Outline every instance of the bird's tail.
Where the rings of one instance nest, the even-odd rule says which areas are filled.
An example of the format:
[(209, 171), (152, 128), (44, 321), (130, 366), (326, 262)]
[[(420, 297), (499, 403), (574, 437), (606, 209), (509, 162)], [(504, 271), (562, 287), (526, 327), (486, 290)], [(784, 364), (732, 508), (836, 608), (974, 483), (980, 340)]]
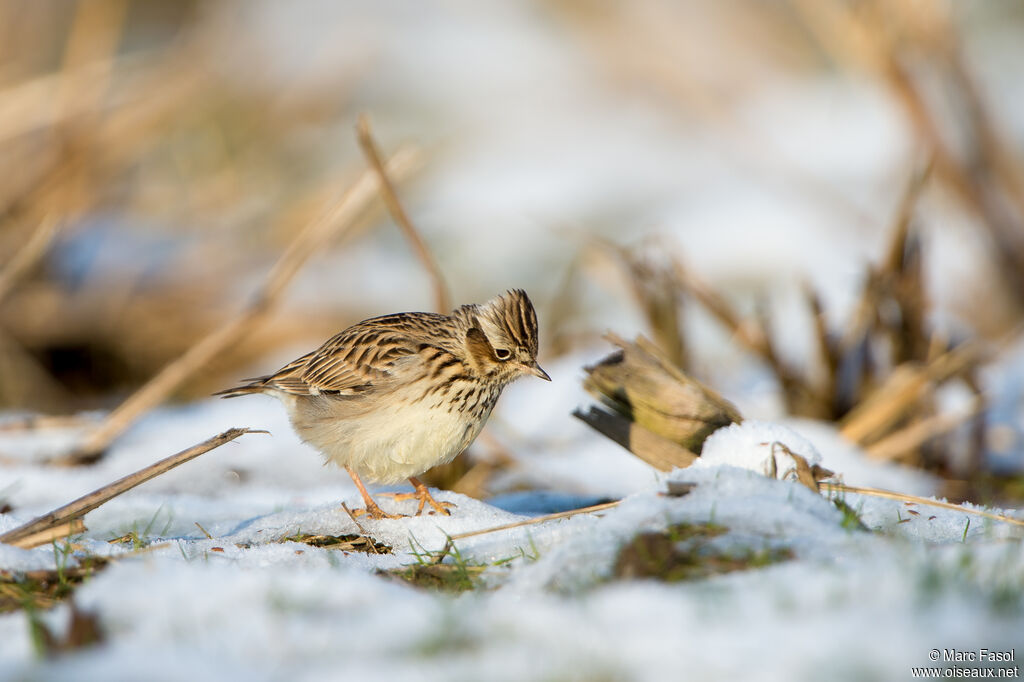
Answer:
[(230, 398), (259, 393), (263, 393), (267, 389), (266, 382), (269, 377), (261, 377), (257, 378), (244, 380), (250, 382), (236, 387), (213, 393), (212, 395), (224, 398)]

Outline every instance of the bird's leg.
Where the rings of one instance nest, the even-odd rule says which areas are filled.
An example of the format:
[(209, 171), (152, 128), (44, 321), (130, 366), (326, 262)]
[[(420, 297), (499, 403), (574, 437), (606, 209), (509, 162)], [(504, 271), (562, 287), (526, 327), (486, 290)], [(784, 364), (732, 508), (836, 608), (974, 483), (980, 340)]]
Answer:
[(428, 503), (437, 511), (445, 515), (450, 515), (448, 508), (457, 506), (453, 503), (437, 501), (431, 495), (426, 485), (416, 477), (410, 477), (409, 480), (413, 485), (416, 491), (414, 494), (419, 500), (417, 515), (421, 514), (424, 507), (424, 503)]
[(365, 509), (358, 509), (353, 512), (353, 515), (357, 515), (365, 514), (375, 519), (392, 518), (390, 519), (402, 518), (402, 515), (387, 514), (380, 508), (367, 491), (359, 476), (351, 467), (346, 465), (345, 468), (355, 484), (364, 500), (365, 505)]
[(415, 492), (411, 493), (383, 493), (397, 501), (401, 500), (416, 499), (420, 502), (416, 513), (417, 517), (422, 514), (425, 504), (429, 503), (435, 510), (445, 515), (451, 515), (447, 508), (457, 506), (453, 503), (437, 501), (431, 496), (427, 487), (423, 482), (413, 476), (408, 479), (414, 487)]

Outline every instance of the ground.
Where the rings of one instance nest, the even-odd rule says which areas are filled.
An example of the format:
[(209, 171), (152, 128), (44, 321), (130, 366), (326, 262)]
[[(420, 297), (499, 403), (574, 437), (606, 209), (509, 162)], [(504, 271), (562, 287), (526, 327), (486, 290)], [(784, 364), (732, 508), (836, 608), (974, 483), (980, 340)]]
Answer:
[[(44, 660), (37, 657), (25, 611), (0, 615), (0, 677), (7, 679), (326, 679), (339, 674), (370, 679), (616, 680), (711, 679), (905, 679), (915, 666), (928, 666), (930, 651), (1013, 650), (1024, 627), (1024, 556), (1018, 527), (951, 510), (850, 494), (838, 504), (793, 481), (775, 480), (736, 465), (756, 461), (758, 440), (788, 436), (795, 452), (810, 445), (848, 482), (926, 494), (934, 482), (922, 473), (874, 465), (820, 423), (752, 424), (706, 453), (709, 463), (665, 474), (655, 472), (612, 443), (573, 424), (557, 444), (539, 445), (540, 434), (520, 429), (539, 450), (522, 458), (516, 480), (545, 492), (522, 492), (480, 501), (448, 492), (436, 495), (457, 505), (451, 517), (432, 515), (395, 520), (351, 519), (339, 503), (355, 508), (360, 499), (342, 472), (324, 467), (315, 453), (297, 441), (275, 402), (257, 398), (247, 401), (211, 401), (154, 414), (97, 465), (86, 469), (57, 469), (23, 461), (3, 492), (15, 510), (0, 517), (2, 531), (232, 424), (269, 428), (273, 435), (249, 434), (110, 502), (86, 517), (87, 531), (66, 555), (63, 543), (27, 550), (2, 547), (0, 567), (11, 572), (72, 567), (88, 555), (114, 559), (73, 591), (77, 610), (98, 617), (103, 643)], [(622, 496), (622, 505), (604, 511), (453, 540), (448, 537)], [(391, 550), (308, 544), (308, 536), (357, 536), (366, 534)], [(69, 626), (68, 602), (34, 616), (60, 638)], [(531, 392), (513, 394), (494, 431), (507, 437), (514, 410)], [(58, 447), (53, 438), (21, 437), (19, 452)], [(563, 400), (577, 399), (565, 371), (555, 371)], [(666, 495), (669, 480), (696, 484), (685, 496)], [(411, 513), (416, 503), (382, 500), (385, 507)]]

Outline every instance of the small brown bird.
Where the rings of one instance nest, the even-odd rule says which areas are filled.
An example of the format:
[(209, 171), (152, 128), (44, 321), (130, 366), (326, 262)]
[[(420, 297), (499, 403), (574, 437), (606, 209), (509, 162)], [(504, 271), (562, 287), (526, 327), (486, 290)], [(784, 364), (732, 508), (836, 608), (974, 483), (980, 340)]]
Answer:
[(538, 345), (536, 311), (524, 290), (513, 290), (486, 303), (463, 305), (448, 315), (419, 312), (399, 313), (365, 320), (342, 331), (314, 351), (295, 360), (273, 374), (216, 394), (227, 397), (266, 392), (282, 401), (299, 436), (349, 473), (365, 501), (366, 513), (375, 518), (397, 518), (382, 511), (364, 487), (361, 476), (380, 483), (393, 483), (408, 477), (416, 492), (394, 496), (398, 499), (419, 499), (418, 515), (427, 503), (445, 515), (450, 504), (434, 501), (427, 488), (416, 476), (435, 466), (451, 461), (477, 437), (505, 386), (527, 373), (551, 381), (536, 360)]

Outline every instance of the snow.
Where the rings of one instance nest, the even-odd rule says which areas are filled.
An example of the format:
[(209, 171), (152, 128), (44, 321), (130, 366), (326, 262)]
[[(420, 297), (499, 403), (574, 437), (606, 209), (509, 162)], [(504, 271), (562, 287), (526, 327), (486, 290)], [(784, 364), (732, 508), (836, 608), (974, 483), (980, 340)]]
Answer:
[[(852, 446), (837, 449), (827, 430), (753, 421), (718, 431), (706, 444), (706, 461), (692, 468), (635, 477), (618, 508), (460, 539), (454, 543), (465, 562), (487, 565), (485, 588), (454, 596), (416, 588), (376, 572), (417, 563), (417, 554), (442, 550), (450, 536), (527, 519), (535, 514), (593, 502), (606, 484), (589, 481), (602, 459), (580, 466), (594, 442), (584, 431), (546, 455), (576, 463), (576, 486), (533, 464), (541, 456), (525, 451), (518, 480), (544, 492), (507, 494), (486, 502), (443, 491), (436, 497), (457, 504), (452, 517), (430, 515), (394, 520), (358, 519), (361, 529), (393, 548), (394, 554), (347, 553), (283, 540), (298, 533), (343, 535), (361, 532), (339, 503), (360, 504), (353, 486), (298, 441), (266, 401), (211, 401), (154, 413), (95, 467), (69, 472), (28, 463), (11, 472), (18, 484), (7, 496), (16, 511), (0, 516), (4, 530), (161, 455), (160, 448), (175, 447), (240, 420), (273, 427), (274, 436), (248, 435), (116, 499), (86, 516), (88, 532), (76, 541), (84, 552), (114, 557), (112, 564), (76, 589), (77, 607), (100, 616), (107, 643), (46, 662), (35, 660), (23, 613), (0, 615), (0, 679), (194, 679), (315, 680), (338, 675), (424, 680), (622, 679), (661, 680), (679, 670), (702, 680), (747, 677), (755, 665), (759, 679), (819, 679), (823, 668), (838, 679), (888, 679), (926, 661), (932, 647), (1012, 647), (1024, 623), (1021, 529), (954, 511), (856, 495), (845, 496), (870, 531), (844, 528), (842, 512), (825, 497), (793, 482), (763, 476), (766, 441), (778, 441), (829, 468), (859, 458), (859, 469), (896, 488), (914, 477), (874, 464)], [(723, 551), (786, 549), (794, 558), (769, 566), (680, 583), (617, 579), (613, 569), (619, 550), (640, 532), (658, 532), (683, 522), (723, 526), (729, 531), (714, 542)], [(18, 571), (55, 567), (53, 546), (24, 550), (1, 546), (0, 569)], [(522, 397), (499, 403), (499, 430), (513, 431)], [(106, 541), (133, 528), (151, 545), (140, 552)], [(67, 605), (42, 615), (58, 633), (67, 626)], [(696, 485), (681, 498), (664, 494), (670, 479)], [(416, 504), (380, 498), (386, 508), (412, 514)], [(630, 454), (617, 451), (620, 468), (639, 466)], [(578, 396), (567, 383), (562, 398)]]
[(812, 443), (795, 431), (783, 425), (753, 421), (747, 421), (715, 430), (705, 442), (701, 451), (701, 458), (694, 466), (716, 466), (729, 465), (746, 469), (783, 480), (797, 480), (797, 461), (793, 455), (801, 456), (809, 465), (820, 464), (821, 456)]

